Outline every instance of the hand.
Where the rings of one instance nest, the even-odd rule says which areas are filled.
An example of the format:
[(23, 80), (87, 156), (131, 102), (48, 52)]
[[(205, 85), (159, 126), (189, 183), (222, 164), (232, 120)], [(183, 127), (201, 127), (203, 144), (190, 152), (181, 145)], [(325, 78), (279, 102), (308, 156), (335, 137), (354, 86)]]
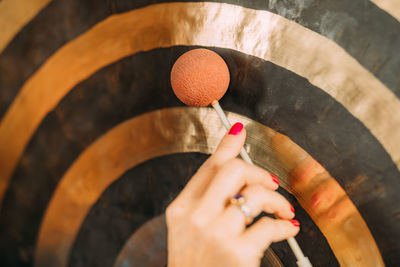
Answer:
[[(263, 169), (247, 163), (236, 158), (245, 142), (246, 133), (241, 124), (235, 124), (229, 133), (223, 139), (214, 153), (199, 169), (176, 199), (169, 205), (166, 211), (166, 216), (168, 232), (168, 267), (191, 267), (234, 266), (258, 267), (265, 251), (271, 243), (283, 240), (296, 235), (299, 231), (298, 222), (290, 219), (294, 218), (294, 210), (288, 201), (281, 195), (275, 191), (278, 187), (277, 180)], [(263, 211), (275, 215), (278, 219), (263, 217), (253, 225), (246, 229), (248, 217), (235, 205), (227, 205), (230, 199), (238, 194), (243, 195), (250, 210), (253, 218)]]

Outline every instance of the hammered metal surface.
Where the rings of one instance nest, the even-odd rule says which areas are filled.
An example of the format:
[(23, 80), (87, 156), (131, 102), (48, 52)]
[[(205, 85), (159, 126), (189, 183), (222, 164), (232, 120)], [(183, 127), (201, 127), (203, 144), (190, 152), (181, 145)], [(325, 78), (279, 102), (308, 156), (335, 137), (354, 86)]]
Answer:
[[(125, 267), (132, 266), (139, 263), (143, 266), (154, 267), (167, 266), (167, 229), (164, 215), (160, 215), (147, 222), (142, 226), (130, 237), (121, 250), (113, 267)], [(283, 265), (277, 256), (273, 252), (270, 248), (265, 253), (262, 266), (270, 266), (279, 267)]]
[[(102, 1), (54, 0), (24, 28), (0, 55), (0, 117), (5, 113), (11, 102), (15, 101), (0, 124), (0, 263), (9, 266), (33, 266), (34, 248), (43, 214), (61, 177), (78, 155), (106, 131), (127, 119), (154, 110), (177, 105), (168, 94), (167, 78), (170, 64), (176, 55), (188, 49), (174, 45), (205, 45), (223, 55), (234, 75), (230, 92), (224, 98), (224, 107), (251, 118), (284, 134), (275, 133), (266, 144), (261, 136), (252, 136), (252, 143), (261, 143), (270, 147), (248, 146), (255, 156), (267, 154), (271, 157), (257, 159), (259, 163), (285, 178), (282, 184), (291, 191), (311, 216), (302, 220), (302, 230), (307, 231), (306, 224), (315, 222), (324, 233), (340, 263), (365, 266), (366, 259), (363, 255), (368, 254), (381, 264), (371, 231), (387, 264), (391, 266), (399, 266), (399, 194), (399, 115), (400, 78), (397, 74), (400, 69), (398, 49), (400, 23), (375, 6), (372, 1), (398, 19), (398, 0), (357, 0), (247, 1), (227, 0), (223, 3), (174, 3), (148, 6), (147, 0), (129, 1), (120, 0)], [(100, 253), (106, 262), (113, 262), (111, 256), (104, 252), (119, 244), (111, 241), (107, 248), (87, 243), (74, 237), (80, 231), (93, 234), (88, 243), (102, 238), (95, 222), (99, 209), (109, 210), (95, 200), (107, 190), (116, 190), (109, 183), (130, 166), (122, 166), (115, 160), (96, 166), (94, 171), (116, 167), (116, 173), (97, 184), (105, 191), (82, 184), (83, 203), (76, 202), (79, 217), (77, 221), (65, 214), (75, 228), (53, 237), (67, 242), (58, 244), (54, 257), (62, 256), (72, 266), (104, 266), (100, 259), (97, 265), (87, 264)], [(24, 24), (50, 0), (2, 0), (0, 4), (0, 31), (0, 51)], [(333, 258), (332, 251), (314, 245), (324, 238), (310, 230), (311, 241), (299, 236), (303, 248), (315, 247), (310, 256), (321, 254)], [(74, 265), (78, 249), (87, 261), (81, 261), (82, 265)], [(290, 251), (279, 253), (279, 257), (287, 263), (290, 259)], [(335, 266), (337, 262), (318, 260), (324, 266)], [(71, 195), (77, 199), (75, 187), (70, 195), (65, 195), (66, 206)], [(109, 153), (112, 158), (122, 151), (117, 148)], [(133, 75), (128, 71), (135, 69), (135, 63), (140, 66)], [(89, 254), (94, 246), (99, 253)], [(68, 256), (72, 246), (76, 254)], [(315, 88), (300, 77), (310, 80)], [(151, 165), (162, 162), (149, 160)], [(163, 0), (156, 0), (151, 3), (168, 2)], [(207, 148), (195, 148), (206, 153)], [(136, 52), (149, 50), (145, 55)], [(169, 153), (169, 149), (155, 153)], [(302, 212), (296, 207), (297, 215)], [(171, 160), (178, 160), (170, 154)], [(284, 135), (288, 135), (297, 145)]]
[[(140, 163), (155, 157), (181, 152), (193, 152), (212, 153), (225, 132), (215, 112), (208, 108), (174, 108), (151, 112), (128, 121), (111, 130), (88, 148), (77, 160), (64, 176), (58, 186), (47, 210), (40, 230), (35, 259), (35, 266), (66, 266), (72, 246), (83, 221), (90, 209), (108, 186), (117, 179), (127, 170)], [(229, 121), (241, 121), (248, 131), (247, 151), (255, 163), (277, 174), (281, 178), (283, 188), (294, 193), (298, 201), (316, 223), (327, 239), (340, 264), (344, 266), (383, 266), (381, 255), (367, 226), (354, 205), (340, 186), (324, 169), (303, 150), (286, 137), (265, 126), (234, 113), (228, 113)], [(140, 127), (140, 133), (134, 131)]]
[(391, 114), (400, 114), (400, 101), (391, 91), (335, 43), (287, 19), (266, 11), (249, 9), (237, 6), (217, 3), (173, 3), (155, 5), (114, 16), (100, 23), (84, 34), (60, 48), (25, 84), (0, 123), (0, 201), (8, 187), (10, 177), (28, 142), (43, 119), (73, 87), (101, 68), (128, 55), (161, 47), (167, 47), (175, 45), (195, 45), (214, 46), (228, 48), (265, 59), (294, 72), (304, 77), (333, 97), (358, 119), (376, 136), (398, 166), (400, 165), (400, 117)]

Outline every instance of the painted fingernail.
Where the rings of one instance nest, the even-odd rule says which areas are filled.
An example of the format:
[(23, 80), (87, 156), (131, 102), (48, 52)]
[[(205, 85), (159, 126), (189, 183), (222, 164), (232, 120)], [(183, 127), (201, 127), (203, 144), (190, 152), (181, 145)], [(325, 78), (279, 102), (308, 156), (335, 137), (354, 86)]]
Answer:
[(273, 174), (271, 172), (270, 175), (272, 179), (275, 183), (279, 185), (280, 183), (279, 179)]
[(295, 212), (295, 211), (294, 207), (290, 204), (290, 209), (294, 214)]
[(229, 132), (229, 135), (238, 135), (241, 131), (243, 128), (243, 124), (238, 122), (239, 123), (235, 123), (232, 127)]
[(293, 219), (289, 221), (294, 225), (292, 226), (299, 227), (300, 225), (300, 224), (298, 220)]

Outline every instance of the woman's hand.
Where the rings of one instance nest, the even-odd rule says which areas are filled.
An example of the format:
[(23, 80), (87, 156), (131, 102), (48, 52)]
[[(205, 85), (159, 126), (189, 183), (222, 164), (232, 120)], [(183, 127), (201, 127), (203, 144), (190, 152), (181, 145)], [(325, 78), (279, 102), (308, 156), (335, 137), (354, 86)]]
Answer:
[[(258, 267), (264, 252), (272, 242), (280, 241), (296, 235), (300, 229), (297, 220), (291, 220), (294, 216), (294, 209), (285, 198), (275, 191), (278, 187), (279, 181), (265, 170), (236, 158), (245, 142), (246, 134), (242, 124), (237, 123), (223, 139), (215, 152), (199, 169), (176, 199), (169, 205), (166, 211), (166, 216), (168, 231), (168, 267), (189, 267), (234, 266)], [(263, 211), (271, 214), (275, 214), (278, 219), (264, 217), (247, 229), (248, 218), (238, 205), (228, 205), (230, 199), (238, 195), (243, 195), (253, 218)]]

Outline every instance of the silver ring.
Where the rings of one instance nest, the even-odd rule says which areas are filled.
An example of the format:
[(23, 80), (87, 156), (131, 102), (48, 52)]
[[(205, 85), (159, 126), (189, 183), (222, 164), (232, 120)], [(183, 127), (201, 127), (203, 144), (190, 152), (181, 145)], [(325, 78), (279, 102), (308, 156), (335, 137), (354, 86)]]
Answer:
[(243, 213), (246, 217), (252, 221), (253, 220), (253, 216), (252, 216), (250, 207), (245, 203), (247, 202), (243, 195), (240, 194), (230, 199), (230, 204), (237, 206)]

